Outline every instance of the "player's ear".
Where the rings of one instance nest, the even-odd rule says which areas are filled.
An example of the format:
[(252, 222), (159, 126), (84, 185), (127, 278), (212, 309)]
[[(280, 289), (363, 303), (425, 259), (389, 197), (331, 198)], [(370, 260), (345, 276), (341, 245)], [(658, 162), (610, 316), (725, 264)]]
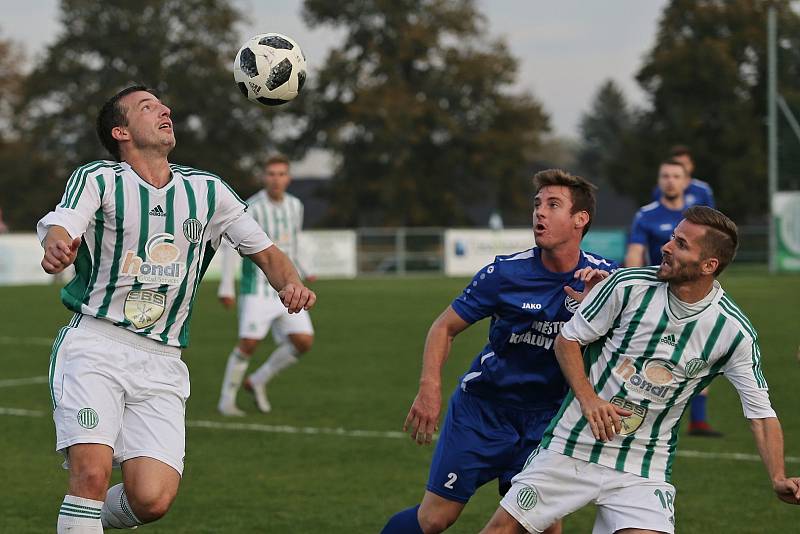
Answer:
[(573, 215), (575, 223), (575, 228), (580, 229), (584, 228), (589, 222), (590, 218), (588, 212), (583, 210), (577, 212)]
[(701, 271), (703, 275), (713, 275), (716, 271), (719, 266), (719, 261), (716, 257), (712, 257), (701, 261)]
[(128, 129), (123, 126), (117, 126), (111, 129), (111, 135), (115, 140), (119, 141), (130, 140), (130, 134)]

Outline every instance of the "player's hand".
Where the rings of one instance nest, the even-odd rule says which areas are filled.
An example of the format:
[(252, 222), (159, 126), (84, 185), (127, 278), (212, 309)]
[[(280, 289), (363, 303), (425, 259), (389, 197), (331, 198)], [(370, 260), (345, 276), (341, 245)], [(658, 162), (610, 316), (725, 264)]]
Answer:
[(773, 481), (773, 488), (776, 494), (779, 499), (790, 504), (800, 505), (800, 478), (796, 477), (789, 478), (785, 478)]
[(619, 434), (622, 428), (622, 424), (621, 419), (632, 414), (632, 412), (610, 403), (595, 395), (588, 399), (583, 399), (580, 401), (582, 412), (589, 424), (595, 439), (603, 442), (612, 440), (616, 434)]
[(44, 256), (41, 262), (41, 266), (47, 274), (56, 274), (61, 272), (75, 261), (81, 242), (81, 237), (78, 237), (69, 242), (61, 240), (56, 240), (46, 243), (45, 248)]
[(583, 292), (579, 292), (569, 286), (564, 286), (564, 291), (573, 299), (580, 303), (588, 294), (595, 285), (609, 276), (609, 272), (602, 270), (589, 267), (577, 270), (574, 274), (574, 278), (584, 281), (585, 286)]
[(307, 310), (314, 306), (316, 299), (315, 293), (303, 285), (298, 285), (290, 283), (285, 286), (279, 293), (279, 297), (289, 313), (297, 313), (302, 310)]
[(228, 309), (232, 309), (235, 305), (235, 298), (230, 296), (222, 296), (218, 297), (220, 302), (223, 306), (224, 308)]
[(427, 387), (421, 386), (403, 425), (403, 432), (409, 432), (411, 439), (415, 440), (419, 445), (430, 444), (433, 439), (433, 435), (438, 429), (438, 421), (441, 405), (441, 393), (440, 388), (432, 386)]

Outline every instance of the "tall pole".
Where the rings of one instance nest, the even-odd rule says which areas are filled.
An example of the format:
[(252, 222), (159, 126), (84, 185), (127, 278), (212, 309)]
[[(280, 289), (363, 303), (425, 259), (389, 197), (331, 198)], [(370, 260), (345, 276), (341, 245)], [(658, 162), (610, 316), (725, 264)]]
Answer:
[(768, 57), (768, 86), (767, 90), (768, 120), (768, 174), (769, 238), (769, 269), (772, 274), (777, 271), (777, 240), (774, 207), (774, 199), (778, 184), (777, 133), (777, 68), (776, 45), (776, 14), (774, 6), (770, 5), (767, 15)]

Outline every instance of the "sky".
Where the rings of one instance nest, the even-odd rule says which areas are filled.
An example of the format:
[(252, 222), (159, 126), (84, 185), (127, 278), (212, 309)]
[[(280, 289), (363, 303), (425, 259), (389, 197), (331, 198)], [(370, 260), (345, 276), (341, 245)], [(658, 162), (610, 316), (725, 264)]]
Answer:
[[(520, 63), (518, 88), (531, 92), (541, 102), (550, 116), (553, 135), (578, 138), (580, 116), (588, 110), (599, 87), (606, 79), (613, 79), (622, 89), (627, 99), (634, 104), (642, 104), (645, 99), (634, 78), (646, 54), (654, 44), (658, 21), (667, 0), (609, 0), (603, 1), (571, 0), (476, 0), (489, 22), (489, 38), (503, 37)], [(252, 21), (243, 28), (242, 42), (252, 34), (274, 32), (290, 35), (301, 45), (308, 60), (310, 75), (318, 68), (327, 55), (327, 50), (341, 42), (342, 34), (329, 28), (308, 29), (301, 18), (302, 0), (235, 0)], [(0, 35), (21, 43), (30, 57), (40, 55), (60, 31), (58, 0), (27, 0), (23, 3), (1, 0)], [(323, 160), (311, 162), (312, 168), (323, 164)]]

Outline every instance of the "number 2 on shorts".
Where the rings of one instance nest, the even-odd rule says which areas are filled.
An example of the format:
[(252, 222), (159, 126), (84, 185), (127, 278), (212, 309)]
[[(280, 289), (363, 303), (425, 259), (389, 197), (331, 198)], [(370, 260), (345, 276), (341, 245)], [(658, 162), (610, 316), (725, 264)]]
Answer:
[(452, 490), (453, 488), (454, 490), (453, 485), (456, 481), (458, 477), (456, 473), (455, 473), (450, 472), (447, 476), (448, 476), (448, 481), (444, 483), (444, 487)]

